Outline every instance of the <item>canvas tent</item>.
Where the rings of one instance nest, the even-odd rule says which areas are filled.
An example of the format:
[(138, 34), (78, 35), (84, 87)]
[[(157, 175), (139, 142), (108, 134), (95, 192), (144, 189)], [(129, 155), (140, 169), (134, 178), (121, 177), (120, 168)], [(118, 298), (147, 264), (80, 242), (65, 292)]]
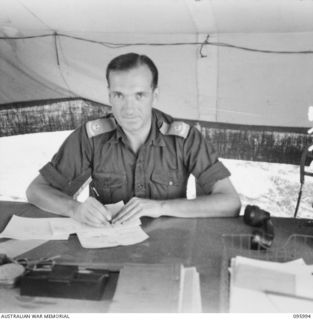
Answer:
[[(204, 135), (214, 143), (221, 157), (231, 169), (233, 181), (239, 192), (244, 204), (253, 202), (276, 214), (281, 213), (289, 217), (296, 202), (299, 180), (298, 167), (302, 150), (313, 141), (306, 130), (313, 125), (307, 119), (307, 107), (313, 104), (313, 0), (0, 0), (0, 152), (1, 156), (0, 199), (25, 201), (25, 189), (41, 167), (50, 159), (68, 133), (88, 119), (97, 118), (109, 111), (105, 75), (106, 64), (118, 54), (132, 51), (147, 54), (156, 62), (160, 72), (160, 101), (156, 107), (198, 127)], [(311, 215), (311, 186), (309, 184), (305, 214)], [(271, 165), (273, 175), (269, 178), (269, 164), (264, 162), (279, 162)], [(45, 131), (61, 131), (27, 135), (20, 134)], [(282, 166), (281, 163), (292, 164), (297, 166)]]
[(161, 97), (158, 107), (180, 118), (241, 124), (299, 127), (308, 127), (307, 109), (313, 102), (313, 2), (307, 0), (91, 0), (0, 0), (0, 105), (28, 101), (74, 97), (81, 97), (104, 104), (108, 104), (105, 77), (105, 66), (111, 58), (121, 53), (132, 51), (149, 55), (159, 67)]

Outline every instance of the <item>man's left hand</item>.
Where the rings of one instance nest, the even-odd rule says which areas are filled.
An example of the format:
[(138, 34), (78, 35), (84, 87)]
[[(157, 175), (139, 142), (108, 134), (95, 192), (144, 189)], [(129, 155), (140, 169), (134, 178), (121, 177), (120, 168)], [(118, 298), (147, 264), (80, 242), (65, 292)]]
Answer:
[(135, 197), (133, 197), (112, 219), (112, 223), (118, 223), (122, 224), (134, 219), (138, 219), (142, 216), (146, 216), (156, 218), (161, 216), (161, 201), (147, 199), (143, 199)]

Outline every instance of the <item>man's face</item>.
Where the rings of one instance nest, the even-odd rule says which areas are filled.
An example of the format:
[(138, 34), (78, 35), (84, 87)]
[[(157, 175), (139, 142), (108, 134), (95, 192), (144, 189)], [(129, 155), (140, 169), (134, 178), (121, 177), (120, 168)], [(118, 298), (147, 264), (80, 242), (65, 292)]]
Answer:
[(112, 111), (116, 119), (125, 132), (139, 134), (146, 131), (145, 129), (150, 128), (151, 123), (152, 109), (153, 106), (158, 94), (156, 89), (152, 89), (152, 74), (149, 68), (144, 65), (125, 71), (111, 71), (109, 75), (109, 97), (112, 107)]

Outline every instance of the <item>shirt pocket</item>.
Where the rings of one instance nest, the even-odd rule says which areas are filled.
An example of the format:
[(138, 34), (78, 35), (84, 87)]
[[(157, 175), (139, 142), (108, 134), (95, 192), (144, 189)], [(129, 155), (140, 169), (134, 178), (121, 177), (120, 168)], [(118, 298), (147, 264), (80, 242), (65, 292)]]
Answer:
[(126, 173), (120, 172), (122, 173), (110, 172), (101, 172), (94, 175), (93, 181), (93, 185), (96, 189), (99, 195), (100, 201), (107, 204), (117, 202), (124, 199), (125, 197), (127, 181), (126, 177)]
[(157, 199), (162, 200), (166, 199), (181, 198), (186, 196), (186, 179), (175, 170), (171, 170), (165, 173), (164, 170), (154, 170), (151, 176), (150, 183), (150, 197), (153, 199)]

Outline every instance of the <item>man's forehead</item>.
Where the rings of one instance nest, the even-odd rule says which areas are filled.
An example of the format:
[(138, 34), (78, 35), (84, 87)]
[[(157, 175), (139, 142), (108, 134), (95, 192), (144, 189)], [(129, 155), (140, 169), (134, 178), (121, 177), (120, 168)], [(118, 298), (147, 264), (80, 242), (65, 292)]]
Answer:
[(110, 71), (109, 76), (109, 84), (111, 89), (125, 88), (126, 87), (137, 88), (141, 90), (141, 92), (143, 88), (151, 88), (152, 84), (152, 74), (150, 70), (147, 66), (143, 65), (127, 70), (114, 70)]

